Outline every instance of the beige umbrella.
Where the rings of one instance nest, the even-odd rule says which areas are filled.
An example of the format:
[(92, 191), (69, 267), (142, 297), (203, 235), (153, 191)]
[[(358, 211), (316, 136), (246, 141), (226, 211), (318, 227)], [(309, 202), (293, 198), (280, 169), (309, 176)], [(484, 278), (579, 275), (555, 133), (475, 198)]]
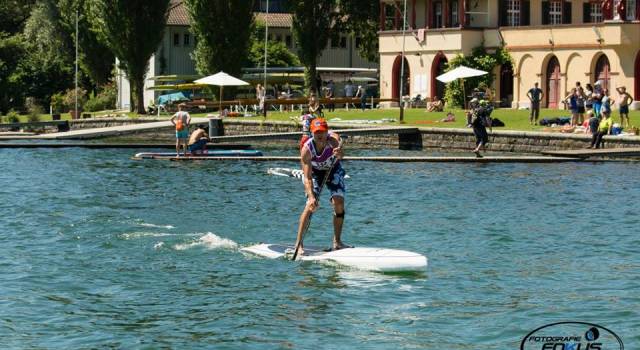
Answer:
[(488, 74), (488, 72), (471, 68), (464, 66), (458, 66), (456, 68), (436, 77), (436, 79), (442, 82), (447, 83), (460, 79), (462, 84), (463, 96), (464, 105), (463, 108), (466, 108), (466, 95), (464, 87), (464, 78), (474, 77), (483, 75)]
[(198, 84), (202, 84), (220, 86), (219, 112), (223, 111), (222, 110), (221, 106), (222, 104), (222, 94), (224, 86), (236, 86), (249, 85), (249, 83), (229, 75), (221, 71), (221, 72), (193, 81)]

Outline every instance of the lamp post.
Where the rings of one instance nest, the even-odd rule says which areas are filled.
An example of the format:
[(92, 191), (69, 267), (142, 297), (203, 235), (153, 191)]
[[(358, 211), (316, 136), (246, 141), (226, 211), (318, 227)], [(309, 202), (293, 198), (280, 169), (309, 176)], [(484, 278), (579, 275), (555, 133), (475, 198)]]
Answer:
[(404, 117), (403, 98), (404, 76), (405, 49), (405, 43), (406, 21), (406, 12), (407, 2), (408, 1), (404, 0), (403, 18), (402, 39), (401, 67), (400, 73), (399, 96), (400, 115), (399, 117), (400, 123), (404, 123)]

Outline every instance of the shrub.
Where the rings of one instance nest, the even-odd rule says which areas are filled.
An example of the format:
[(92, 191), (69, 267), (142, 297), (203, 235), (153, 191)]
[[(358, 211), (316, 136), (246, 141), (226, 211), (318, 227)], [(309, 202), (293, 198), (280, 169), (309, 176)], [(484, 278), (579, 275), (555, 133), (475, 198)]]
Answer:
[[(72, 88), (63, 93), (59, 93), (52, 95), (51, 100), (51, 104), (55, 113), (62, 113), (67, 112), (75, 108), (75, 89)], [(87, 100), (87, 91), (80, 88), (78, 88), (78, 109), (82, 110), (84, 105)]]
[(8, 123), (16, 123), (20, 122), (19, 115), (15, 110), (11, 109), (7, 114), (5, 118)]
[(89, 99), (85, 104), (85, 109), (91, 112), (114, 109), (116, 101), (117, 91), (115, 84), (109, 83), (104, 85), (101, 92), (96, 96)]

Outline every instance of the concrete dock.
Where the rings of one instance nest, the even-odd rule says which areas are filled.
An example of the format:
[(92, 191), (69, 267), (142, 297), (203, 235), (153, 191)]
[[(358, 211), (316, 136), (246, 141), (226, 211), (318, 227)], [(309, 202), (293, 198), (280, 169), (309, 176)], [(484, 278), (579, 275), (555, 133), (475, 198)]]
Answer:
[(551, 151), (544, 151), (540, 153), (551, 156), (562, 157), (576, 157), (580, 158), (603, 157), (640, 157), (640, 148), (612, 148), (608, 149), (585, 149), (573, 150)]
[[(344, 161), (361, 161), (384, 162), (402, 163), (419, 162), (440, 163), (444, 162), (451, 163), (547, 163), (570, 162), (580, 161), (584, 160), (580, 158), (558, 157), (548, 157), (524, 156), (520, 157), (514, 156), (488, 156), (480, 158), (476, 157), (454, 156), (445, 156), (441, 157), (345, 157)], [(246, 161), (269, 162), (300, 162), (300, 156), (269, 156), (247, 157), (209, 157), (189, 156), (185, 157), (167, 156), (157, 156), (144, 159), (150, 159), (176, 161)], [(132, 159), (139, 160), (143, 159), (132, 157)]]
[[(6, 143), (0, 142), (0, 149), (5, 148), (78, 148), (101, 149), (175, 149), (175, 143), (100, 143), (78, 142), (73, 143), (67, 142), (62, 143), (44, 142), (18, 142)], [(207, 148), (211, 150), (216, 149), (248, 149), (252, 146), (247, 144), (208, 143)]]

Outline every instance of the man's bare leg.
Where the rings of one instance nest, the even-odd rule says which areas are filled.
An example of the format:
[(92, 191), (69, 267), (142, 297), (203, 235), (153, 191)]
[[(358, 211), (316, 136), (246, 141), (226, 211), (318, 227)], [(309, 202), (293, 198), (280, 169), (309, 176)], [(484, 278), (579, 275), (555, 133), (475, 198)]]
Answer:
[(334, 209), (333, 223), (334, 229), (333, 249), (336, 250), (346, 247), (341, 241), (341, 237), (342, 229), (344, 221), (344, 215), (345, 211), (344, 206), (344, 198), (340, 196), (332, 196), (332, 202)]

